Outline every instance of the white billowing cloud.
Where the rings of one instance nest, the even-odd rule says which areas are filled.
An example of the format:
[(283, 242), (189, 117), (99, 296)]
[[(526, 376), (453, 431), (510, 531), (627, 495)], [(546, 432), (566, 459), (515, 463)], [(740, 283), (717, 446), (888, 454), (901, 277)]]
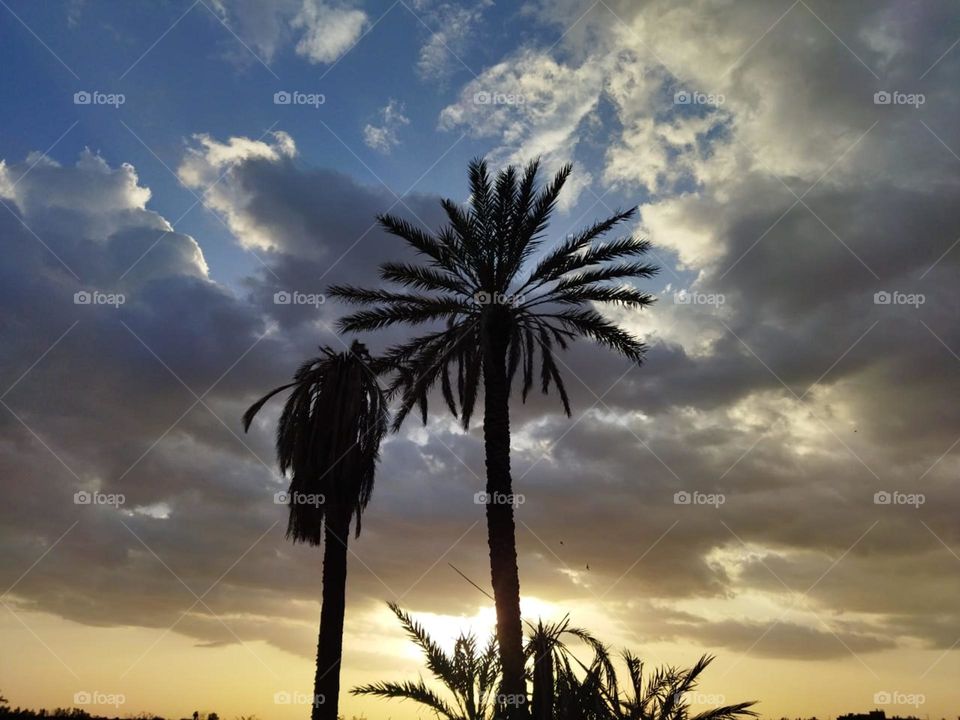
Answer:
[(401, 127), (409, 124), (409, 118), (404, 115), (404, 108), (403, 104), (394, 99), (390, 99), (388, 103), (378, 112), (379, 124), (375, 125), (371, 123), (366, 124), (363, 130), (364, 141), (367, 146), (382, 153), (387, 154), (400, 143), (398, 132)]
[(675, 117), (666, 122), (657, 120), (654, 116), (635, 117), (624, 127), (622, 133), (607, 149), (602, 179), (606, 185), (625, 185), (629, 187), (643, 187), (654, 193), (659, 190), (671, 191), (682, 179), (699, 180), (698, 171), (701, 166), (697, 144), (699, 139), (718, 126), (718, 120), (713, 114), (703, 117)]
[[(166, 238), (163, 250), (157, 253), (153, 266), (156, 271), (161, 257), (172, 259), (167, 253), (174, 252), (177, 263), (185, 263), (178, 271), (206, 277), (208, 268), (200, 247), (192, 237), (178, 234), (166, 219), (145, 207), (151, 196), (150, 189), (140, 185), (136, 170), (127, 162), (113, 168), (98, 154), (84, 148), (75, 164), (66, 166), (38, 153), (30, 153), (24, 163), (12, 166), (0, 161), (0, 200), (17, 208), (27, 226), (40, 236), (66, 234), (94, 244), (105, 252), (116, 245), (121, 248), (118, 254), (135, 252), (132, 248), (149, 239), (144, 248)], [(67, 255), (78, 248), (73, 247), (63, 250)], [(103, 267), (108, 272), (115, 266)]]
[(315, 63), (332, 63), (353, 46), (359, 39), (368, 21), (366, 13), (360, 10), (332, 5), (322, 0), (304, 0), (301, 10), (292, 21), (292, 27), (303, 30), (303, 34), (296, 46), (296, 52)]
[(108, 214), (124, 210), (143, 210), (151, 196), (150, 190), (139, 185), (137, 173), (131, 165), (125, 163), (111, 169), (102, 157), (86, 148), (74, 166), (65, 168), (55, 161), (38, 153), (28, 154), (19, 176), (15, 176), (6, 165), (0, 166), (0, 195), (15, 201), (22, 210), (32, 211), (38, 208), (95, 211)]
[(187, 187), (203, 193), (208, 206), (224, 215), (227, 223), (241, 244), (247, 247), (271, 248), (275, 244), (269, 231), (258, 226), (243, 210), (251, 198), (250, 191), (243, 187), (242, 183), (232, 182), (232, 173), (238, 166), (251, 161), (278, 162), (296, 157), (297, 149), (291, 135), (281, 131), (269, 133), (269, 140), (255, 140), (244, 137), (232, 137), (223, 143), (205, 134), (194, 135), (195, 145), (189, 147), (177, 171), (178, 177)]

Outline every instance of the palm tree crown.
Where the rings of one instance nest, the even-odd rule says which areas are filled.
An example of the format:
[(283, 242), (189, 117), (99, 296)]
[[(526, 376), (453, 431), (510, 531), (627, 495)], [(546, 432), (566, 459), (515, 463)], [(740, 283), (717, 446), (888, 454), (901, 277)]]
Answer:
[(378, 216), (381, 225), (426, 257), (423, 263), (387, 263), (381, 266), (381, 278), (407, 287), (410, 291), (334, 286), (329, 293), (349, 302), (372, 306), (341, 319), (340, 327), (348, 332), (379, 329), (396, 324), (416, 325), (442, 320), (445, 327), (389, 349), (384, 362), (399, 371), (389, 390), (402, 398), (393, 426), (398, 427), (417, 404), (426, 422), (427, 395), (439, 380), (447, 407), (468, 426), (474, 409), (484, 361), (481, 339), (485, 331), (497, 335), (506, 343), (508, 383), (520, 369), (524, 400), (533, 385), (537, 354), (541, 388), (545, 394), (554, 383), (569, 416), (569, 401), (554, 359), (555, 348), (565, 349), (572, 339), (583, 335), (640, 363), (646, 346), (593, 309), (592, 303), (607, 302), (640, 309), (652, 303), (654, 298), (622, 281), (653, 276), (658, 267), (638, 260), (651, 248), (646, 240), (628, 237), (597, 244), (593, 241), (635, 214), (635, 208), (620, 212), (568, 237), (531, 264), (543, 241), (545, 229), (572, 166), (563, 166), (548, 185), (537, 188), (538, 160), (521, 171), (510, 165), (491, 179), (485, 162), (477, 159), (470, 164), (469, 177), (471, 196), (468, 208), (445, 199), (442, 203), (449, 223), (434, 235), (392, 215)]
[(360, 534), (362, 513), (371, 498), (380, 444), (388, 425), (385, 397), (370, 366), (371, 360), (364, 345), (355, 340), (350, 350), (338, 353), (326, 347), (319, 348), (323, 354), (304, 363), (295, 373), (294, 381), (274, 389), (250, 407), (242, 417), (244, 428), (248, 429), (254, 417), (268, 400), (280, 392), (293, 388), (281, 414), (276, 435), (276, 449), (281, 472), (291, 475), (288, 504), (290, 512), (287, 534), (293, 541), (319, 545), (323, 538), (324, 523), (334, 512), (357, 518), (356, 535)]

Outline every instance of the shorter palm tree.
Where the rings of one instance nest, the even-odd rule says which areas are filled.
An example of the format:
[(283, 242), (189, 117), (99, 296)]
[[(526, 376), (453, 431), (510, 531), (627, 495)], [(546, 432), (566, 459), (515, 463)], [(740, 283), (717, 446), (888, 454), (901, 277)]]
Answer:
[(605, 652), (604, 645), (585, 629), (570, 626), (569, 615), (558, 622), (546, 624), (540, 619), (536, 626), (530, 625), (530, 633), (525, 649), (527, 660), (531, 666), (532, 680), (532, 698), (531, 707), (534, 720), (549, 720), (555, 716), (557, 701), (557, 669), (569, 664), (569, 660), (573, 657), (569, 648), (564, 642), (564, 635), (570, 635), (594, 649), (595, 657)]
[(557, 716), (572, 720), (737, 720), (758, 715), (750, 709), (754, 701), (716, 707), (697, 714), (691, 714), (688, 695), (698, 686), (698, 678), (713, 660), (713, 656), (703, 655), (691, 669), (681, 669), (670, 667), (657, 669), (645, 679), (643, 661), (628, 651), (623, 652), (622, 658), (627, 670), (626, 682), (622, 686), (606, 648), (601, 648), (582, 678), (578, 678), (567, 663), (558, 677), (558, 685), (564, 686), (560, 689), (562, 712)]
[(495, 636), (481, 649), (474, 634), (461, 634), (456, 640), (452, 654), (446, 653), (411, 616), (392, 603), (388, 604), (412, 640), (425, 655), (428, 669), (437, 681), (449, 691), (452, 702), (447, 701), (427, 686), (422, 678), (415, 682), (381, 682), (353, 688), (351, 694), (376, 696), (391, 699), (408, 699), (427, 706), (447, 720), (490, 720), (494, 715), (495, 696), (500, 680), (500, 665)]
[(351, 522), (356, 517), (356, 537), (361, 533), (361, 516), (372, 495), (380, 444), (389, 424), (385, 396), (370, 366), (371, 359), (364, 345), (354, 340), (350, 351), (338, 353), (323, 346), (321, 356), (305, 362), (296, 372), (293, 381), (269, 392), (247, 410), (242, 419), (245, 431), (266, 402), (279, 393), (293, 389), (281, 413), (276, 435), (276, 449), (281, 473), (292, 475), (287, 501), (289, 511), (287, 538), (315, 546), (323, 544), (323, 594), (311, 720), (337, 720), (340, 668), (344, 624), (348, 542)]
[[(626, 681), (620, 682), (612, 655), (606, 646), (586, 630), (570, 626), (568, 617), (556, 623), (531, 625), (526, 645), (527, 678), (533, 680), (533, 707), (535, 719), (558, 720), (742, 720), (758, 716), (750, 708), (756, 703), (747, 702), (717, 707), (698, 714), (690, 713), (689, 694), (696, 689), (699, 677), (714, 658), (705, 654), (691, 669), (661, 668), (644, 677), (644, 664), (628, 650), (620, 657), (626, 668)], [(409, 699), (429, 707), (443, 720), (492, 720), (503, 717), (502, 696), (494, 696), (502, 682), (495, 635), (481, 652), (473, 635), (460, 634), (452, 655), (444, 652), (420, 624), (394, 604), (389, 605), (413, 641), (425, 655), (429, 671), (454, 699), (452, 704), (443, 699), (421, 679), (416, 682), (379, 682), (355, 688), (350, 692), (356, 695), (369, 695), (392, 699)], [(579, 660), (563, 640), (568, 635), (584, 643), (594, 655), (587, 664)]]

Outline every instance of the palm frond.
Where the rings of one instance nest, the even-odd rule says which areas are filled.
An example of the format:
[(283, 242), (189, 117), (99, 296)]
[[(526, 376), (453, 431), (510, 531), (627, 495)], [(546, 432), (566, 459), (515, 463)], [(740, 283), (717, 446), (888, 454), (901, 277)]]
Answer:
[(366, 695), (380, 697), (388, 699), (412, 700), (431, 708), (441, 716), (450, 720), (463, 720), (460, 716), (455, 713), (433, 690), (429, 689), (422, 679), (416, 682), (411, 681), (374, 683), (353, 688), (349, 691), (354, 695)]

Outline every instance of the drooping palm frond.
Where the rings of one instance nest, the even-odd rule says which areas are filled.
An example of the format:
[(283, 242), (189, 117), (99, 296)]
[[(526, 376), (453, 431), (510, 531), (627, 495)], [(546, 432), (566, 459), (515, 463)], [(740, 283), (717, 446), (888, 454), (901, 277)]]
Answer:
[(350, 350), (338, 353), (327, 347), (321, 348), (321, 355), (302, 364), (294, 375), (294, 380), (269, 392), (246, 411), (242, 419), (244, 430), (248, 430), (255, 416), (273, 396), (292, 388), (281, 414), (276, 435), (276, 450), (281, 473), (291, 477), (288, 496), (289, 518), (287, 534), (293, 541), (319, 545), (322, 540), (326, 515), (330, 508), (342, 509), (356, 518), (356, 535), (360, 534), (362, 513), (371, 498), (380, 444), (388, 426), (387, 405), (385, 394), (371, 368), (371, 358), (362, 343), (355, 341)]
[(572, 167), (564, 165), (549, 183), (538, 188), (539, 160), (521, 170), (511, 165), (492, 177), (484, 160), (474, 160), (469, 167), (470, 202), (465, 206), (443, 200), (448, 223), (434, 234), (390, 214), (378, 217), (382, 227), (411, 246), (421, 256), (418, 262), (390, 263), (381, 266), (381, 278), (406, 290), (364, 289), (343, 285), (331, 287), (329, 295), (365, 307), (341, 319), (340, 328), (351, 332), (386, 328), (395, 325), (443, 324), (443, 328), (389, 349), (382, 362), (397, 371), (388, 392), (400, 400), (393, 427), (397, 428), (416, 407), (425, 419), (428, 395), (439, 384), (446, 407), (467, 427), (472, 417), (483, 375), (482, 339), (487, 328), (495, 324), (505, 340), (509, 383), (519, 376), (524, 400), (537, 379), (544, 394), (554, 385), (568, 416), (571, 409), (555, 354), (580, 337), (588, 338), (640, 363), (645, 355), (645, 345), (594, 309), (598, 304), (613, 304), (639, 311), (655, 299), (630, 283), (654, 276), (658, 267), (640, 260), (651, 248), (646, 240), (629, 237), (599, 243), (600, 237), (635, 216), (635, 208), (619, 212), (590, 226), (543, 252), (544, 233)]
[(428, 707), (447, 720), (492, 720), (500, 673), (499, 657), (495, 637), (481, 648), (473, 634), (462, 634), (455, 640), (453, 653), (446, 653), (429, 635), (420, 623), (394, 603), (387, 603), (410, 638), (424, 654), (427, 668), (438, 683), (447, 689), (452, 701), (448, 701), (427, 686), (422, 678), (415, 682), (382, 682), (355, 687), (350, 692), (355, 695), (369, 695), (389, 699), (412, 700)]

